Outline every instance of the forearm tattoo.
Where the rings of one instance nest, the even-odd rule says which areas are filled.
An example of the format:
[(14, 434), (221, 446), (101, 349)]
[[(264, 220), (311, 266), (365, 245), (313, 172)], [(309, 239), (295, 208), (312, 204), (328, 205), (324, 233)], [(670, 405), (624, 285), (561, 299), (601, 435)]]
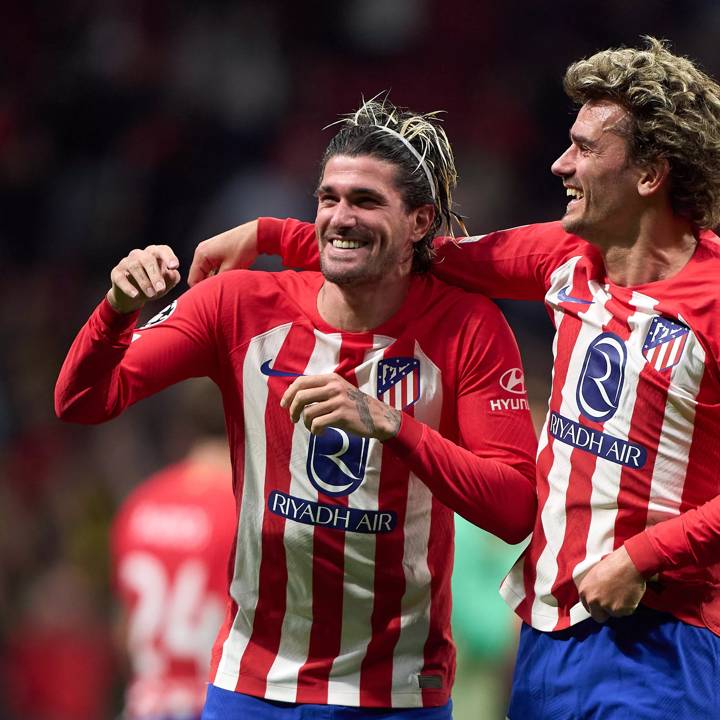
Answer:
[(396, 436), (399, 432), (401, 421), (401, 413), (394, 408), (385, 405), (383, 409), (383, 416), (388, 421), (389, 429), (387, 432), (383, 431), (379, 432), (373, 420), (368, 401), (368, 396), (364, 393), (355, 389), (350, 389), (347, 394), (355, 403), (361, 421), (367, 430), (370, 436), (376, 437), (382, 440), (388, 439)]
[(371, 415), (366, 395), (360, 391), (355, 389), (348, 389), (348, 395), (352, 401), (354, 400), (361, 421), (370, 434), (373, 435), (376, 433), (376, 428)]
[(400, 429), (401, 421), (401, 412), (389, 406), (384, 410), (384, 415), (390, 425), (390, 437), (396, 437)]

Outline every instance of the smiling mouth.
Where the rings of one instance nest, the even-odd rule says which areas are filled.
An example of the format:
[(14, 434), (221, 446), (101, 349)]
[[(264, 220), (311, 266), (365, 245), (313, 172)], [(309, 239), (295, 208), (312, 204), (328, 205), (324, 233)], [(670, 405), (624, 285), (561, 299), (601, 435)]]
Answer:
[(349, 250), (358, 249), (367, 246), (368, 242), (354, 238), (333, 238), (328, 240), (328, 242), (334, 249)]
[(584, 197), (584, 193), (581, 189), (572, 187), (566, 187), (566, 195), (570, 198), (570, 202), (582, 200)]

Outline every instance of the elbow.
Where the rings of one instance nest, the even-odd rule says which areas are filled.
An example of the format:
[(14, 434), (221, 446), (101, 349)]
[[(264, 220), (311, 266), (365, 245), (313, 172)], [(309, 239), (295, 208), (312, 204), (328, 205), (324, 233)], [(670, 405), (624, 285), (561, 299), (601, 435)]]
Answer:
[(497, 534), (505, 543), (512, 545), (516, 545), (524, 541), (532, 533), (532, 524), (521, 526), (514, 528), (505, 528), (503, 532)]
[(508, 523), (497, 533), (500, 538), (508, 544), (515, 545), (522, 542), (532, 533), (537, 514), (537, 498), (534, 487), (528, 484), (528, 488), (523, 494), (522, 500), (519, 501), (516, 507), (518, 512), (513, 519), (513, 521)]
[(82, 396), (69, 396), (56, 387), (54, 395), (54, 409), (56, 417), (62, 422), (89, 425), (98, 424), (110, 418), (109, 416), (95, 412), (84, 403)]

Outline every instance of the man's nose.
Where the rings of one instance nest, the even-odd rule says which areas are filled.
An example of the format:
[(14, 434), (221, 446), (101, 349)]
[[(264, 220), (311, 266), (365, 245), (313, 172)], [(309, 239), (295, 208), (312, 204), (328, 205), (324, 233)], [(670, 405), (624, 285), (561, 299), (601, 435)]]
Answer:
[(571, 176), (574, 172), (573, 146), (571, 144), (563, 153), (563, 154), (556, 159), (551, 166), (551, 171), (554, 175), (564, 177)]
[(345, 200), (342, 199), (335, 205), (332, 220), (332, 224), (337, 228), (353, 228), (357, 223), (357, 219), (353, 205)]

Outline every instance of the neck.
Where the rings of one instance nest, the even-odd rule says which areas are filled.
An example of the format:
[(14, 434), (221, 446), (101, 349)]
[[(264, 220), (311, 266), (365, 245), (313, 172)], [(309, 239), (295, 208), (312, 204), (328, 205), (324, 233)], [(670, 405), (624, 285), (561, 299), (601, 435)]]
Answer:
[(613, 283), (622, 286), (631, 286), (645, 284), (672, 277), (680, 271), (691, 258), (696, 248), (697, 242), (690, 222), (670, 212), (647, 213), (641, 218), (631, 236), (614, 241), (602, 249), (608, 276)]
[(317, 309), (323, 320), (333, 327), (348, 332), (364, 332), (379, 326), (391, 318), (401, 307), (408, 293), (411, 277), (409, 273), (399, 277), (395, 276), (384, 278), (380, 283), (373, 281), (366, 284), (338, 285), (326, 280), (320, 290), (317, 299)]

